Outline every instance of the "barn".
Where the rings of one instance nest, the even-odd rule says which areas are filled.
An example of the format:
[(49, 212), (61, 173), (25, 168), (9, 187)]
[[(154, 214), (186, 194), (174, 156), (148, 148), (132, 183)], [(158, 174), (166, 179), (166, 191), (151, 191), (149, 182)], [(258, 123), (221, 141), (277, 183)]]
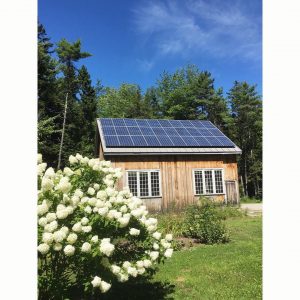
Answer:
[(209, 121), (191, 120), (141, 119), (101, 118), (97, 120), (97, 154), (101, 160), (111, 160), (113, 167), (122, 168), (124, 175), (118, 182), (118, 188), (129, 187), (131, 192), (142, 199), (149, 210), (154, 211), (163, 211), (173, 208), (181, 208), (188, 204), (192, 203), (202, 195), (226, 203), (239, 203), (239, 197), (237, 157), (242, 151), (213, 124)]

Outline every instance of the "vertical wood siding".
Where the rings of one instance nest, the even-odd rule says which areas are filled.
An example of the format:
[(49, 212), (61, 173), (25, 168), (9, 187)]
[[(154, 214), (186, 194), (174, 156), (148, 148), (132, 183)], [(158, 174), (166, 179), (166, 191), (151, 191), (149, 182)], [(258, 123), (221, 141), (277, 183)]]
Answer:
[[(192, 203), (200, 197), (194, 195), (193, 173), (193, 169), (200, 168), (224, 168), (224, 180), (235, 180), (238, 182), (236, 155), (166, 155), (162, 156), (107, 156), (105, 160), (111, 160), (113, 167), (121, 168), (125, 175), (119, 180), (117, 187), (120, 189), (126, 184), (126, 178), (125, 174), (126, 170), (153, 169), (159, 169), (161, 173), (161, 190), (162, 197), (153, 199), (145, 199), (145, 202), (149, 210), (157, 210), (161, 207), (162, 210), (166, 210), (169, 208), (181, 208), (188, 204)], [(214, 200), (224, 201), (224, 195), (213, 196)], [(100, 156), (102, 154), (100, 149)]]

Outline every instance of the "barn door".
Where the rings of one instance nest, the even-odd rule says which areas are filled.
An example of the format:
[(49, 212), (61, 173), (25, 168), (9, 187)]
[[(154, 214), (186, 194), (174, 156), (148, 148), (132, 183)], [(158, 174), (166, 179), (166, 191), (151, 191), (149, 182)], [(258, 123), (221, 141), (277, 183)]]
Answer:
[(238, 197), (237, 186), (236, 181), (225, 181), (226, 189), (227, 203), (230, 204), (238, 204)]

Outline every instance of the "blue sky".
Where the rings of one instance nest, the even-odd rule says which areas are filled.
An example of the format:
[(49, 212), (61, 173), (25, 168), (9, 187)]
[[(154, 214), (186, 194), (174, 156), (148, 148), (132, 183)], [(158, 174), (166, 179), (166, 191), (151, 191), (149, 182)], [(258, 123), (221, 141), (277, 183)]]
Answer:
[(155, 84), (161, 73), (165, 70), (171, 72), (189, 63), (197, 65), (200, 69), (209, 71), (215, 79), (215, 86), (224, 88), (225, 93), (229, 90), (235, 80), (257, 84), (258, 93), (262, 92), (262, 21), (261, 0), (223, 0), (147, 1), (139, 0), (123, 1), (112, 0), (108, 1), (92, 0), (39, 0), (38, 14), (40, 22), (44, 25), (53, 42), (58, 42), (61, 38), (65, 38), (71, 42), (81, 38), (83, 50), (90, 52), (93, 56), (82, 61), (87, 66), (94, 83), (99, 78), (103, 85), (117, 87), (123, 82), (139, 84), (143, 90)]

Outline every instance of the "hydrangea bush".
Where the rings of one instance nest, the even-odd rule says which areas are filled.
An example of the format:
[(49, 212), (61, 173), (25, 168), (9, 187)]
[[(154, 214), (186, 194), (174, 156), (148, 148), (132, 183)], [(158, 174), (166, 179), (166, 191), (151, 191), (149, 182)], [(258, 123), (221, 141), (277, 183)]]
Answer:
[(56, 172), (42, 161), (42, 156), (38, 155), (38, 247), (39, 299), (60, 299), (64, 294), (68, 295), (73, 288), (82, 289), (90, 297), (99, 293), (105, 293), (111, 289), (116, 281), (123, 282), (150, 272), (155, 265), (172, 256), (172, 234), (163, 235), (157, 231), (157, 219), (148, 217), (148, 211), (139, 198), (133, 196), (127, 188), (119, 192), (115, 188), (116, 181), (122, 176), (120, 169), (112, 167), (110, 162), (97, 159), (91, 159), (78, 155), (69, 157), (70, 166)]

